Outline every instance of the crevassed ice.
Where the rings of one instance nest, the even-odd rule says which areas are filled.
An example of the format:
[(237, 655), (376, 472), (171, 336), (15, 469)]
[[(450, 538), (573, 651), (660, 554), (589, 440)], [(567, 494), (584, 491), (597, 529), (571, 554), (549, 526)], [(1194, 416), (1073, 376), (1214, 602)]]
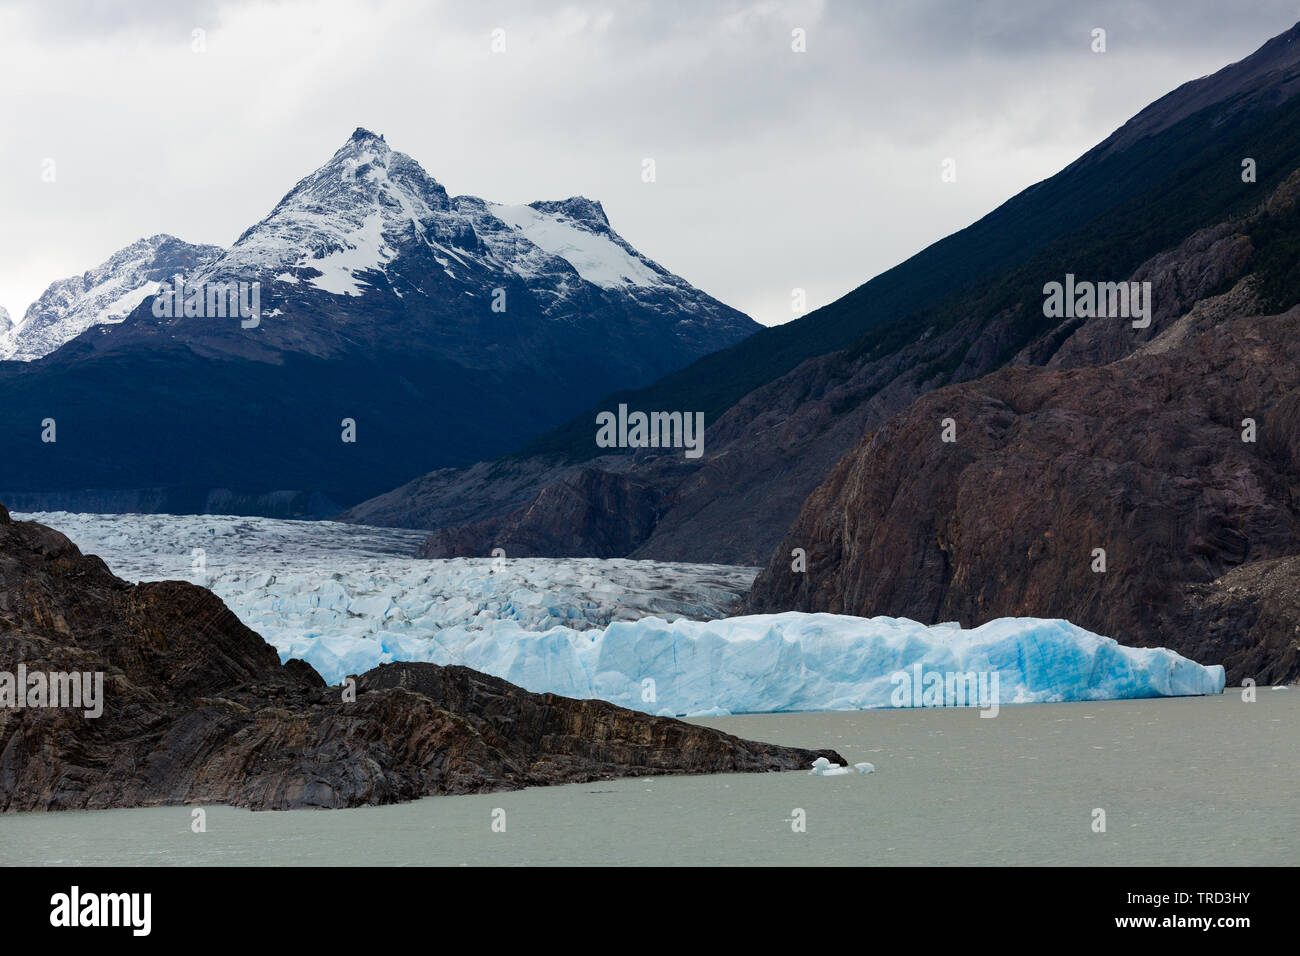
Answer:
[(926, 626), (910, 620), (789, 612), (706, 621), (645, 619), (581, 631), (559, 625), (543, 632), (527, 631), (511, 620), (477, 631), (456, 625), (429, 636), (386, 635), (376, 638), (282, 634), (275, 642), (283, 657), (303, 657), (332, 682), (386, 661), (405, 660), (464, 665), (504, 678), (531, 691), (601, 699), (648, 712), (684, 715), (894, 707), (895, 675), (921, 666), (922, 672), (998, 674), (998, 699), (1001, 704), (1215, 694), (1224, 690), (1223, 667), (1200, 665), (1164, 648), (1130, 648), (1061, 620), (1007, 618), (969, 630)]

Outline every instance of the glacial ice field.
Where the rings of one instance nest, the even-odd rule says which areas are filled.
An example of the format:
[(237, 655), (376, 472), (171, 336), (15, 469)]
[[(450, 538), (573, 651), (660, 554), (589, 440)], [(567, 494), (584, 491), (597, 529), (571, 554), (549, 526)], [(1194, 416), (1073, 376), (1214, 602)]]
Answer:
[(876, 707), (999, 704), (1215, 694), (1224, 688), (1223, 667), (1199, 665), (1167, 649), (1130, 648), (1061, 620), (1006, 618), (966, 630), (954, 624), (927, 626), (905, 619), (798, 613), (728, 617), (757, 572), (756, 568), (601, 559), (413, 559), (422, 532), (340, 524), (226, 516), (98, 515), (52, 512), (13, 516), (52, 525), (127, 580), (186, 579), (210, 588), (286, 659), (303, 658), (333, 684), (384, 662), (402, 660), (465, 665), (509, 680), (531, 691), (600, 698), (651, 713), (690, 715), (855, 709)]

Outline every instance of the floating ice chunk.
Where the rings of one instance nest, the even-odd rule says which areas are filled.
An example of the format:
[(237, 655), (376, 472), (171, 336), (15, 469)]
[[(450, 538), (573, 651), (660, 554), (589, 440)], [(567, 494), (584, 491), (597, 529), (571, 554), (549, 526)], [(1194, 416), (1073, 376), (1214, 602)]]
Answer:
[(824, 776), (835, 776), (848, 774), (850, 772), (847, 768), (835, 763), (830, 762), (827, 757), (819, 757), (813, 763), (810, 771), (810, 775)]
[(875, 771), (874, 765), (868, 762), (862, 762), (854, 765), (854, 767), (860, 774), (869, 774)]

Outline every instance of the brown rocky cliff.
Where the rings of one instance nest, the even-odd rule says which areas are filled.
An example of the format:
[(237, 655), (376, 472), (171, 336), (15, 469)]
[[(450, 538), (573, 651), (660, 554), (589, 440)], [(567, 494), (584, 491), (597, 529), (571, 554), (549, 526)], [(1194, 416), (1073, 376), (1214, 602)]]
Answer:
[(222, 803), (258, 809), (341, 807), (386, 803), (435, 794), (471, 793), (635, 775), (790, 770), (806, 767), (820, 755), (844, 763), (833, 751), (809, 751), (741, 740), (721, 732), (598, 702), (535, 694), (466, 668), (393, 663), (360, 675), (350, 704), (301, 660), (281, 665), (276, 651), (246, 626), (210, 591), (180, 581), (131, 585), (114, 577), (99, 558), (84, 555), (63, 535), (39, 524), (13, 521), (0, 506), (0, 671), (91, 672), (104, 673), (104, 710), (99, 718), (88, 718), (81, 709), (0, 707), (0, 810), (85, 809), (193, 803)]
[[(1268, 606), (1272, 595), (1295, 594), (1297, 562), (1272, 563), (1267, 577), (1247, 571), (1253, 564), (1300, 554), (1300, 506), (1295, 495), (1300, 449), (1300, 309), (1277, 317), (1246, 316), (1187, 334), (1171, 326), (1174, 348), (1150, 348), (1107, 366), (1063, 370), (1016, 366), (929, 394), (861, 441), (812, 496), (754, 586), (748, 605), (755, 611), (797, 610), (906, 616), (925, 622), (957, 620), (968, 626), (1003, 616), (1061, 617), (1127, 644), (1167, 646), (1205, 664), (1224, 663), (1232, 683), (1246, 676), (1267, 683), (1300, 677), (1300, 642), (1294, 623)], [(808, 572), (792, 571), (790, 551), (807, 549)], [(1242, 420), (1258, 422), (1258, 442), (1242, 441)], [(942, 421), (955, 421), (956, 442), (941, 442)], [(1093, 571), (1094, 548), (1106, 550), (1106, 572)], [(1212, 618), (1214, 640), (1205, 639)]]

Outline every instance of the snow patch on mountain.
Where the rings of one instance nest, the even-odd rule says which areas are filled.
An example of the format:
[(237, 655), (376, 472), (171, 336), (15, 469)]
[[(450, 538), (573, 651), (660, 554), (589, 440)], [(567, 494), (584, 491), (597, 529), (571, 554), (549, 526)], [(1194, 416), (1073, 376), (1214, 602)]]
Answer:
[(365, 284), (358, 277), (359, 273), (380, 268), (393, 257), (394, 252), (385, 242), (382, 213), (376, 211), (366, 217), (360, 228), (344, 237), (344, 248), (306, 263), (322, 274), (309, 279), (311, 285), (333, 294), (358, 296), (363, 293)]
[(488, 204), (488, 209), (492, 214), (523, 234), (529, 241), (550, 255), (562, 258), (571, 264), (583, 279), (604, 288), (617, 288), (624, 285), (650, 287), (666, 284), (662, 276), (644, 259), (611, 237), (607, 228), (603, 235), (582, 221), (542, 211), (533, 205), (508, 205)]

